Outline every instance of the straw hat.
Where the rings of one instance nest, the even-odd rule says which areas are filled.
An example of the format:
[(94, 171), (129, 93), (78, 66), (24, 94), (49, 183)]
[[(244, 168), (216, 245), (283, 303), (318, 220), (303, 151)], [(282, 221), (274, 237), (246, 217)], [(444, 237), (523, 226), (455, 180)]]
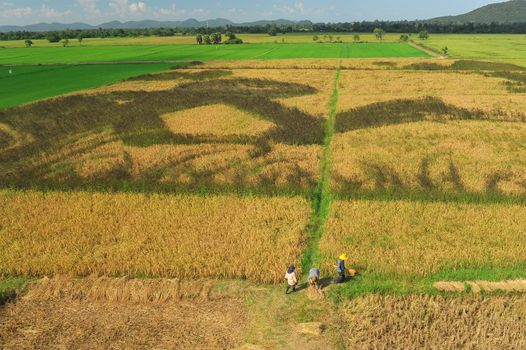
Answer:
[(347, 254), (344, 253), (340, 255), (339, 258), (339, 259), (344, 261), (348, 260), (348, 258)]

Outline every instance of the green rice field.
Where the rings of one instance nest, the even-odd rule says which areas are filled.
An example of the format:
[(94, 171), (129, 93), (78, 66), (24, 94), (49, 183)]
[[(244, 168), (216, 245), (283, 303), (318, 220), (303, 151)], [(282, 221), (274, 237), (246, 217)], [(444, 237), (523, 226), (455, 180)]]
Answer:
[(526, 66), (526, 35), (512, 34), (431, 34), (428, 40), (415, 39), (415, 41), (432, 49), (438, 51), (445, 47), (449, 48), (449, 56), (452, 58), (464, 59), (485, 60), (516, 64)]
[(80, 90), (98, 87), (131, 77), (144, 74), (162, 71), (168, 69), (174, 65), (162, 64), (103, 64), (99, 65), (66, 65), (44, 66), (20, 66), (12, 67), (12, 74), (9, 74), (9, 67), (0, 67), (0, 109), (30, 102), (49, 97), (56, 96)]
[(422, 51), (407, 44), (395, 43), (369, 43), (367, 44), (257, 44), (209, 46), (189, 45), (155, 45), (147, 46), (143, 45), (131, 46), (96, 46), (57, 48), (12, 48), (0, 49), (0, 64), (6, 65), (27, 64), (49, 64), (95, 62), (147, 62), (193, 60), (205, 61), (210, 60), (276, 59), (321, 58), (372, 58), (427, 57), (428, 55)]

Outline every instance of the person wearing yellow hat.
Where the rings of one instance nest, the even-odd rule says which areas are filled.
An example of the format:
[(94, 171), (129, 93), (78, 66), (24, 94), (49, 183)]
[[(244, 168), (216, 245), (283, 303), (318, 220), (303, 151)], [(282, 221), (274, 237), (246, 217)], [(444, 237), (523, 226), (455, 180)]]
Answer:
[(347, 254), (343, 253), (339, 256), (339, 257), (337, 265), (338, 278), (333, 282), (338, 283), (344, 283), (345, 281), (345, 273), (346, 275), (345, 263), (348, 259), (348, 258)]

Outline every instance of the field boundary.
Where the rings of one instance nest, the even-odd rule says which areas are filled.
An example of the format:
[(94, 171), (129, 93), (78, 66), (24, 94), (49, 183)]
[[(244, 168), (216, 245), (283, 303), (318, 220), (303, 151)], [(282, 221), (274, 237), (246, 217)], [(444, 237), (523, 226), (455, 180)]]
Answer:
[(428, 47), (423, 44), (415, 42), (414, 40), (409, 40), (409, 45), (417, 49), (418, 49), (434, 58), (447, 58), (447, 56), (445, 56), (439, 51)]
[(318, 247), (322, 237), (330, 206), (331, 196), (330, 189), (331, 167), (332, 163), (331, 146), (334, 135), (338, 101), (339, 101), (339, 84), (341, 73), (341, 68), (339, 67), (336, 72), (333, 90), (329, 104), (329, 111), (327, 120), (325, 124), (325, 132), (323, 148), (323, 152), (320, 169), (320, 178), (312, 194), (312, 205), (313, 211), (308, 229), (307, 248), (302, 258), (301, 268), (304, 272), (308, 271), (317, 260), (318, 256)]

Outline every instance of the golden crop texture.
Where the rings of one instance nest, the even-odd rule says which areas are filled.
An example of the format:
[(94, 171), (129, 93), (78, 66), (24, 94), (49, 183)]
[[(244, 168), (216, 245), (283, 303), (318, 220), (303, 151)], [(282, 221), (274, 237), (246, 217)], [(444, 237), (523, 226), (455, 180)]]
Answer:
[(137, 194), (60, 193), (18, 192), (5, 190), (0, 193), (0, 274), (33, 276), (61, 274), (88, 275), (124, 275), (191, 279), (208, 277), (229, 278), (244, 278), (261, 282), (276, 282), (281, 280), (283, 270), (291, 263), (298, 261), (304, 247), (304, 235), (311, 209), (307, 201), (301, 198), (242, 198), (234, 196), (151, 195)]
[(526, 347), (526, 327), (523, 320), (526, 316), (526, 298), (522, 296), (508, 296), (448, 298), (425, 296), (398, 297), (394, 296), (369, 296), (352, 299), (341, 308), (346, 328), (347, 346), (352, 349), (391, 349), (395, 350), (440, 349), (521, 349)]
[(526, 208), (521, 205), (497, 204), (467, 204), (451, 202), (432, 202), (403, 200), (383, 201), (356, 200), (351, 202), (345, 201), (333, 201), (324, 235), (320, 243), (323, 271), (332, 272), (338, 256), (343, 252), (349, 253), (349, 264), (359, 270), (404, 277), (424, 277), (446, 270), (477, 268), (488, 266), (499, 268), (513, 268), (524, 259), (523, 247), (526, 242)]
[(477, 121), (450, 121), (440, 123), (425, 121), (413, 123), (358, 130), (337, 135), (332, 146), (333, 154), (333, 189), (341, 191), (352, 190), (370, 192), (391, 190), (421, 192), (437, 191), (446, 192), (492, 193), (497, 192), (509, 195), (526, 194), (526, 124), (520, 123)]

